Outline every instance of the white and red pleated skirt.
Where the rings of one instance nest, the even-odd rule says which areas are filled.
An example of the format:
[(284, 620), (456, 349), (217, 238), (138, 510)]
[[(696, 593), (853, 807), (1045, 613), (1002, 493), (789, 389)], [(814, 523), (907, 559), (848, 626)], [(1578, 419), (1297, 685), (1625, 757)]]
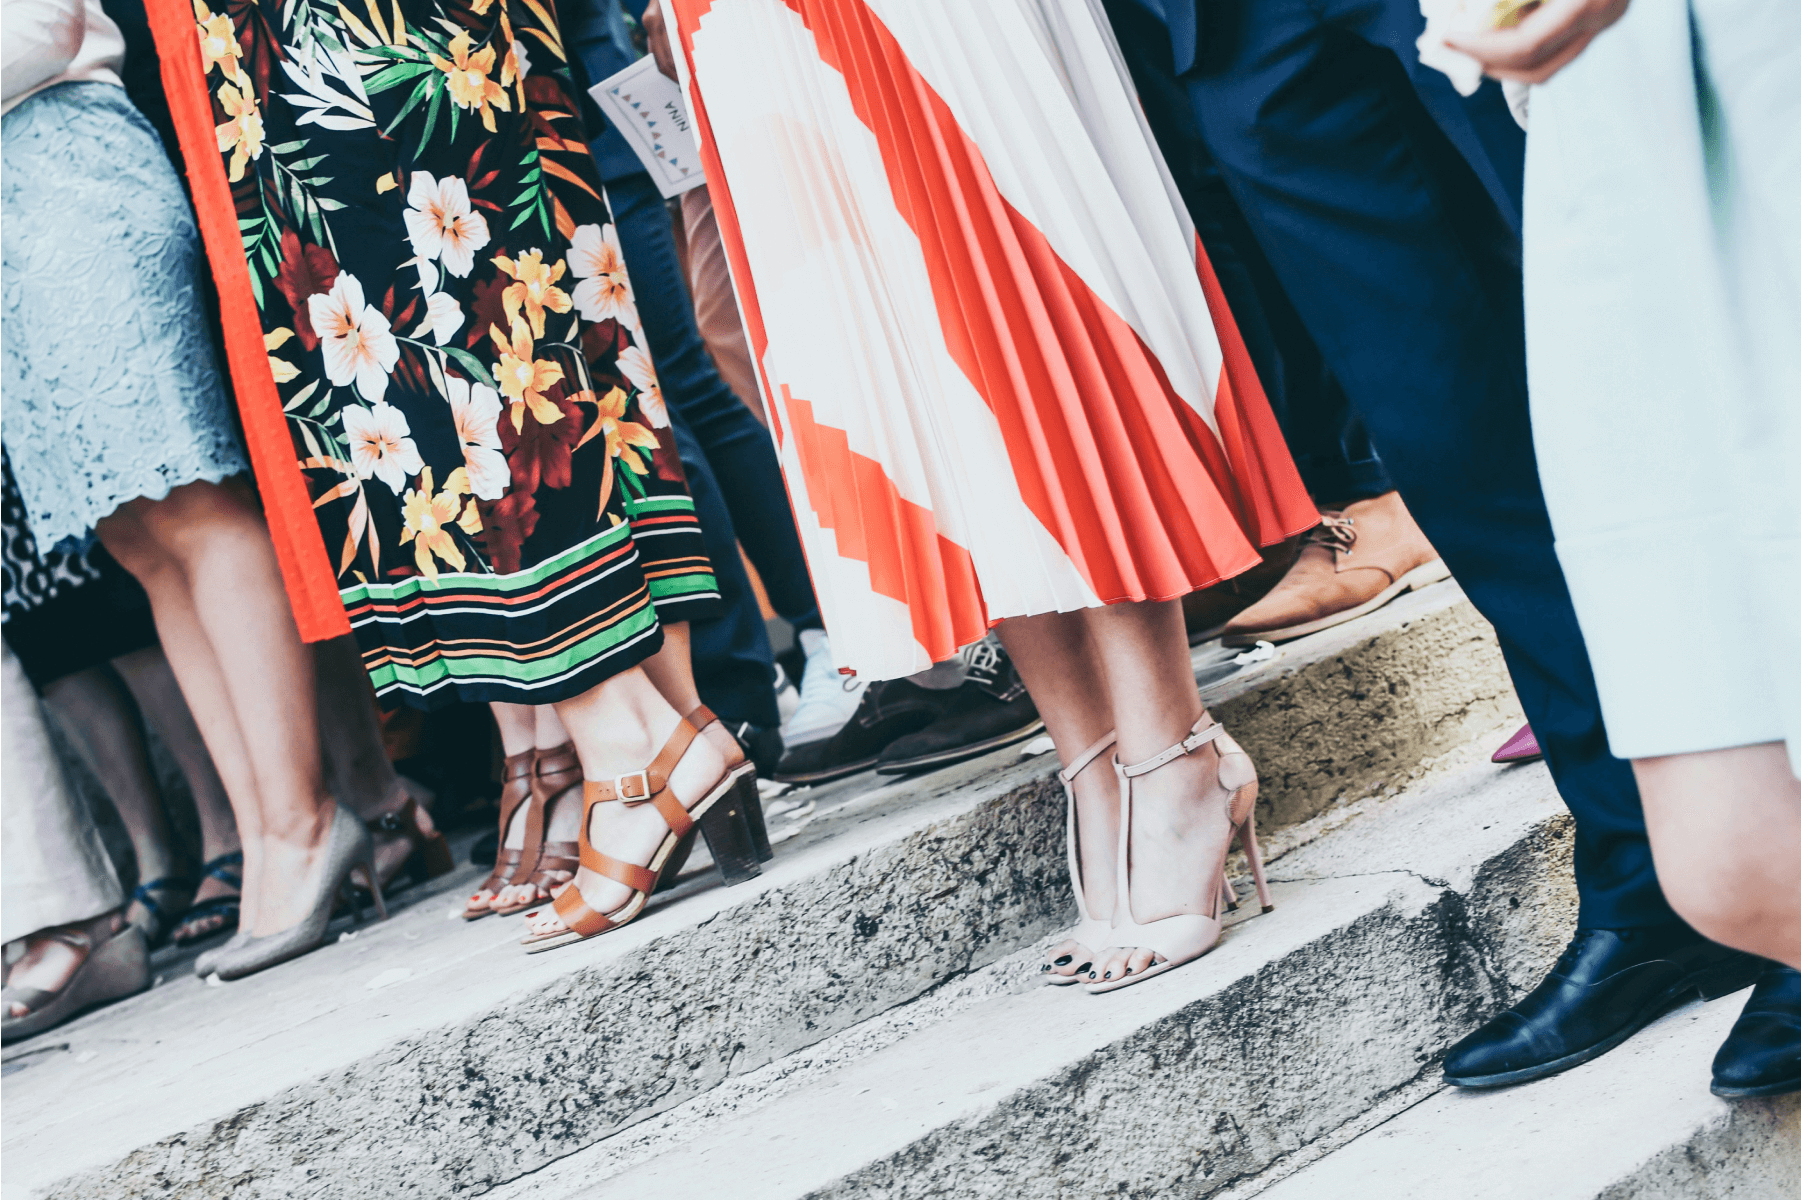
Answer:
[(1152, 138), (1097, 0), (665, 0), (712, 195), (813, 579), (839, 666), (873, 679), (903, 676), (944, 658), (1006, 617), (1181, 596), (1256, 566), (1259, 550), (1318, 522), (1204, 253)]

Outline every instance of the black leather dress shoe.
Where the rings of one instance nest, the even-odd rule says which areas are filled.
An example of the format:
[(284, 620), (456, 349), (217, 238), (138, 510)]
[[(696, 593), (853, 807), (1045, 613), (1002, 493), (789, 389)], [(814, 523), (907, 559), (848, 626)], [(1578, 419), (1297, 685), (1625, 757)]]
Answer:
[(1043, 731), (1043, 724), (1018, 672), (995, 638), (976, 643), (962, 653), (966, 666), (966, 681), (948, 693), (941, 714), (931, 725), (892, 742), (880, 755), (875, 769), (882, 774), (902, 774), (947, 766), (1014, 743)]
[(853, 718), (829, 738), (786, 749), (773, 776), (778, 783), (819, 784), (874, 767), (882, 751), (896, 740), (928, 726), (940, 716), (954, 689), (926, 689), (904, 679), (873, 682), (866, 688)]
[(1767, 1097), (1801, 1091), (1801, 972), (1771, 961), (1765, 964), (1754, 989), (1734, 1027), (1713, 1062), (1712, 1093), (1725, 1098)]
[(1555, 1074), (1605, 1053), (1678, 1003), (1695, 998), (1713, 999), (1748, 985), (1759, 970), (1761, 960), (1708, 941), (1684, 925), (1620, 930), (1580, 929), (1546, 978), (1517, 1004), (1453, 1046), (1446, 1054), (1444, 1078), (1451, 1085), (1473, 1088), (1508, 1086)]

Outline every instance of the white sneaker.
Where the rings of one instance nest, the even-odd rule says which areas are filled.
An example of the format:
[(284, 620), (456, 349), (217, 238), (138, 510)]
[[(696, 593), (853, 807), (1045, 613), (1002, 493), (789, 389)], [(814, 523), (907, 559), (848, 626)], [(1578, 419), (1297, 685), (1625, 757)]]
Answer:
[(819, 630), (805, 630), (798, 635), (806, 662), (801, 682), (799, 705), (782, 728), (784, 744), (788, 748), (829, 738), (847, 723), (856, 711), (867, 681), (859, 677), (840, 675), (833, 661), (826, 632)]

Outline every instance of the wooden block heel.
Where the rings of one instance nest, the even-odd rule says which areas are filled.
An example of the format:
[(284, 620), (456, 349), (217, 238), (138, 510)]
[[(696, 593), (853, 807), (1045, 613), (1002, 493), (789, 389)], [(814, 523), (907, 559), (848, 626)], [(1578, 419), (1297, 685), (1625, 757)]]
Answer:
[(704, 813), (698, 816), (699, 829), (728, 887), (760, 876), (760, 860), (749, 813), (759, 804), (754, 769), (735, 775), (728, 791)]

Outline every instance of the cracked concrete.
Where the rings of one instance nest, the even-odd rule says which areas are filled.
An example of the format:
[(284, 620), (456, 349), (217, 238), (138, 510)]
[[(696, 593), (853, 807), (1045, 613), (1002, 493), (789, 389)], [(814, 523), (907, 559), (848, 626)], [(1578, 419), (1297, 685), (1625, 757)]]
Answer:
[[(758, 881), (730, 891), (692, 880), (628, 928), (589, 944), (527, 958), (516, 949), (517, 923), (449, 921), (429, 902), (290, 966), (219, 989), (182, 978), (58, 1031), (69, 1052), (48, 1054), (7, 1080), (6, 1194), (64, 1197), (436, 1197), (480, 1194), (1034, 944), (1069, 920), (1053, 763), (1006, 751), (923, 778), (878, 785), (869, 776), (814, 791), (819, 809)], [(1315, 818), (1336, 803), (1391, 794), (1460, 742), (1500, 739), (1517, 716), (1491, 635), (1450, 583), (1407, 597), (1370, 618), (1285, 647), (1280, 658), (1210, 691), (1210, 701), (1264, 768), (1264, 829)], [(440, 899), (467, 889), (474, 871), (446, 879)], [(1506, 971), (1507, 951), (1484, 951), (1487, 970)]]
[[(601, 1169), (604, 1144), (531, 1181), (533, 1197), (701, 1196), (729, 1177), (737, 1200), (861, 1197), (1209, 1196), (1304, 1149), (1397, 1096), (1410, 1095), (1444, 1046), (1485, 1017), (1549, 965), (1532, 948), (1562, 941), (1571, 912), (1508, 899), (1535, 895), (1536, 876), (1566, 872), (1553, 831), (1568, 825), (1543, 772), (1486, 770), (1397, 798), (1367, 820), (1292, 855), (1274, 914), (1238, 917), (1213, 954), (1155, 981), (1104, 996), (1048, 987), (983, 1000), (808, 1083), (729, 1114), (680, 1108), (659, 1119), (684, 1126), (683, 1148), (616, 1175)], [(1361, 848), (1332, 844), (1354, 830)]]

